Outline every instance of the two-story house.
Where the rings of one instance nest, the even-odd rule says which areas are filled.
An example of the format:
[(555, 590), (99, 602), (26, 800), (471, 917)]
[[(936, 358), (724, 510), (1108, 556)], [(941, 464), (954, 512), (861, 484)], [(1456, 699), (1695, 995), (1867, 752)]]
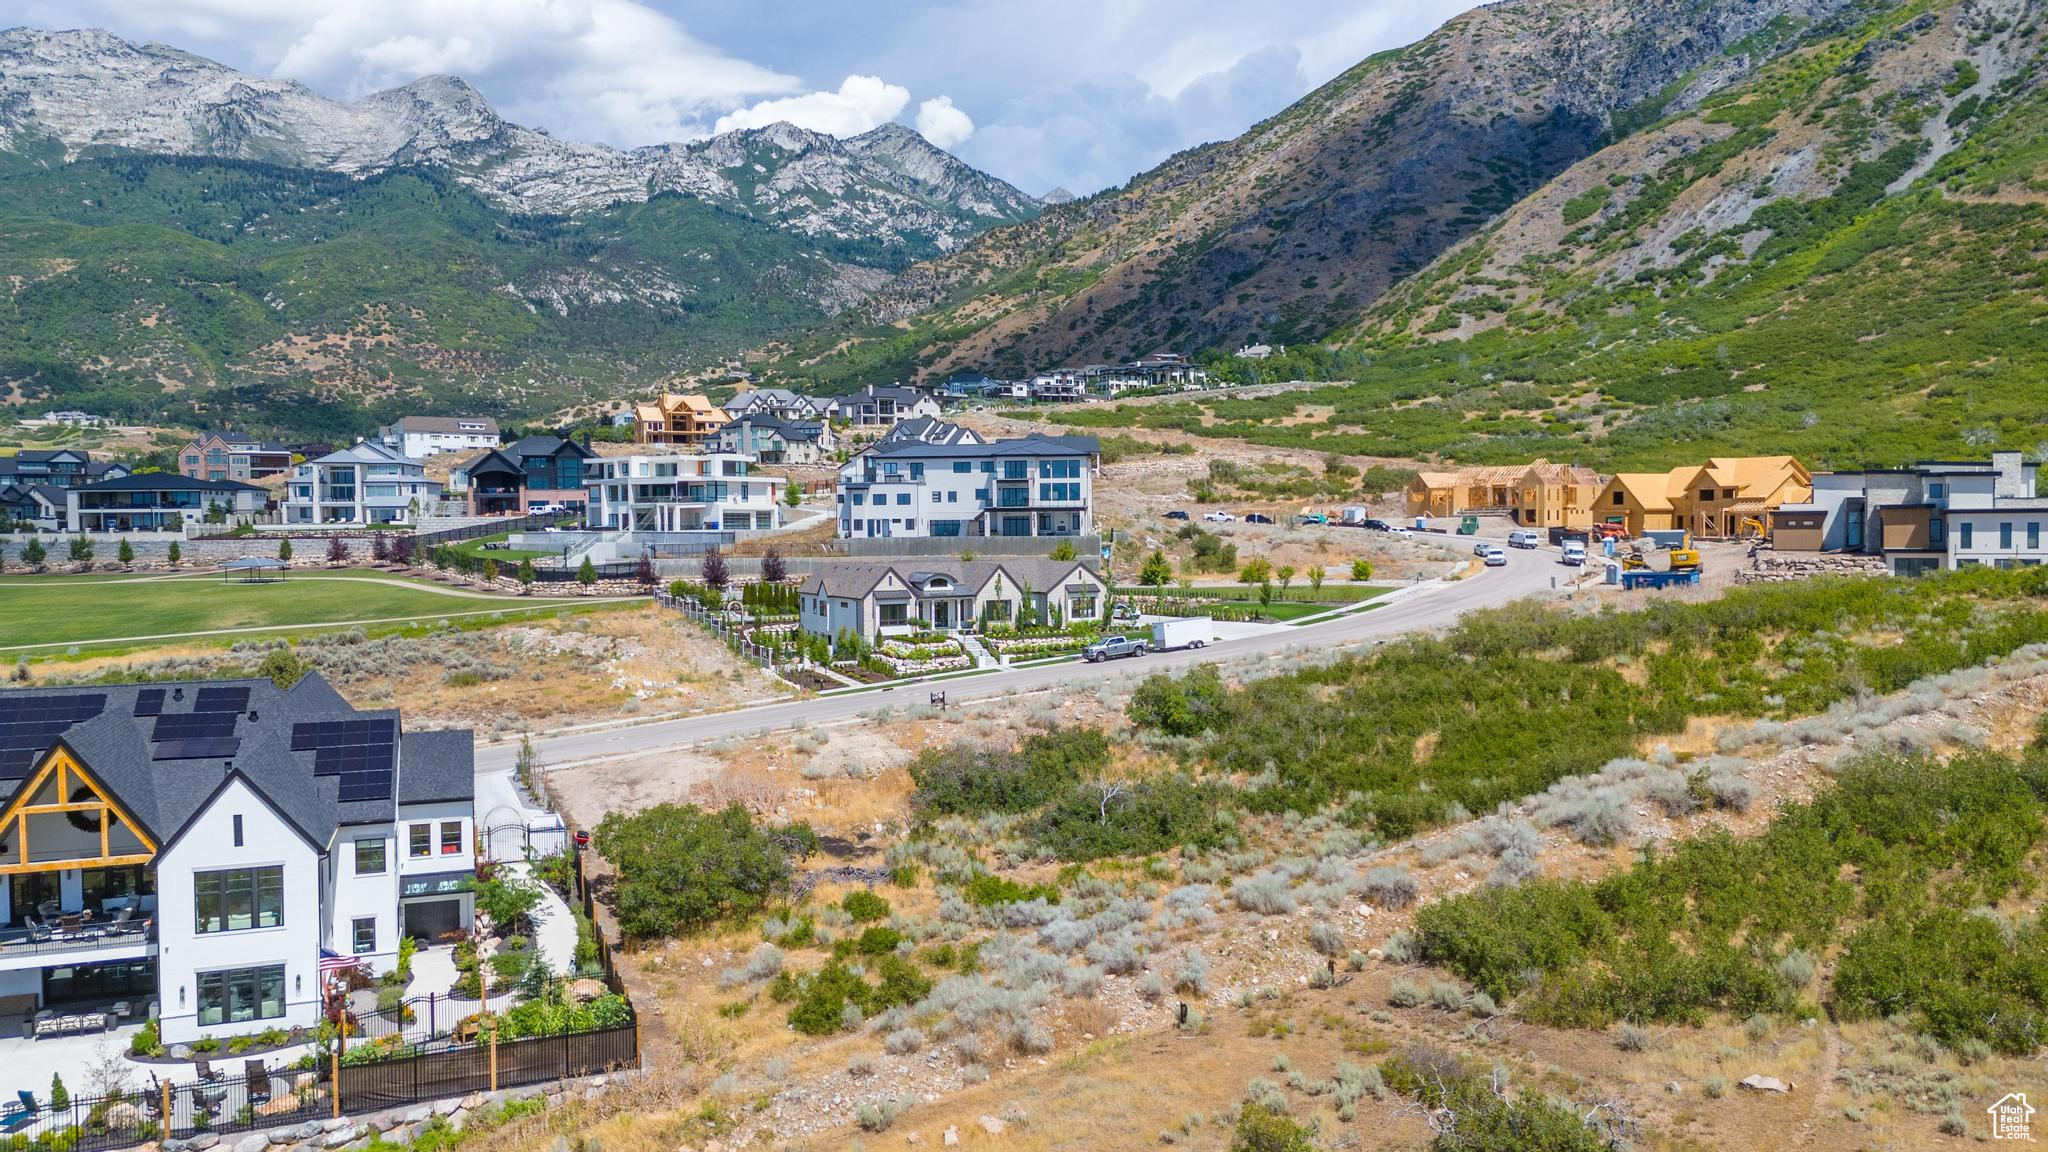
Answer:
[(87, 451), (75, 449), (25, 450), (9, 455), (0, 455), (0, 485), (40, 486), (67, 489), (127, 475), (132, 471), (128, 465), (118, 462), (92, 459)]
[(707, 453), (699, 455), (600, 457), (586, 462), (587, 503), (584, 522), (591, 528), (640, 532), (757, 531), (778, 528), (784, 523), (781, 499), (788, 482), (782, 477), (753, 473), (751, 457), (733, 453)]
[(249, 521), (267, 508), (269, 494), (263, 489), (240, 481), (196, 479), (171, 472), (129, 474), (66, 490), (65, 527), (71, 532), (114, 532), (179, 531), (193, 523), (215, 522), (229, 524)]
[(745, 418), (773, 418), (785, 421), (800, 422), (819, 421), (827, 419), (831, 401), (779, 388), (755, 388), (738, 392), (721, 406), (727, 417), (735, 421)]
[(825, 461), (841, 442), (827, 421), (820, 419), (799, 420), (751, 414), (736, 418), (719, 430), (713, 442), (715, 452), (752, 456), (760, 463), (774, 465), (813, 465)]
[(283, 507), (287, 524), (375, 525), (412, 522), (416, 515), (441, 498), (443, 484), (427, 479), (421, 463), (380, 442), (366, 440), (299, 465), (288, 482)]
[(881, 442), (916, 441), (933, 444), (953, 445), (958, 444), (973, 445), (987, 442), (984, 438), (964, 426), (928, 417), (916, 417), (897, 424), (881, 437)]
[(941, 410), (938, 401), (928, 393), (909, 387), (867, 385), (855, 393), (837, 398), (835, 419), (857, 428), (889, 428), (902, 421), (921, 416), (937, 417)]
[(728, 421), (727, 413), (701, 395), (663, 393), (653, 401), (635, 405), (634, 438), (637, 444), (695, 447), (708, 443)]
[(404, 934), (433, 942), (468, 925), (472, 901), (465, 882), (476, 873), (472, 744), (468, 732), (406, 733), (396, 711), (356, 711), (315, 674), (284, 690), (266, 679), (16, 690), (0, 694), (0, 1014), (32, 1019), (39, 1010), (125, 1008), (132, 1018), (155, 1014), (166, 1043), (315, 1024), (321, 1016), (323, 953), (355, 958), (377, 972), (390, 970)]
[(500, 440), (500, 428), (495, 418), (483, 416), (434, 417), (429, 416), (408, 416), (378, 430), (378, 442), (402, 455), (415, 460), (422, 460), (447, 452), (467, 453), (496, 447)]
[(1712, 458), (1703, 464), (1682, 465), (1664, 473), (1614, 474), (1594, 499), (1594, 516), (1597, 521), (1622, 525), (1632, 537), (1654, 530), (1683, 530), (1700, 537), (1738, 538), (1752, 522), (1758, 526), (1780, 505), (1805, 503), (1812, 495), (1811, 475), (1794, 456)]
[(521, 515), (547, 506), (581, 514), (585, 506), (584, 465), (596, 454), (583, 445), (558, 436), (534, 435), (492, 450), (452, 471), (450, 479), (450, 490), (462, 494), (470, 515)]
[(1007, 557), (999, 561), (918, 560), (889, 563), (834, 562), (824, 566), (807, 577), (800, 592), (799, 628), (808, 633), (834, 639), (849, 634), (871, 642), (883, 637), (927, 631), (952, 632), (973, 630), (988, 624), (1012, 624), (1030, 615), (1041, 621), (1098, 619), (1107, 603), (1108, 585), (1090, 561)]
[(1998, 452), (1987, 461), (1928, 461), (1902, 468), (1815, 474), (1810, 501), (1779, 506), (1770, 517), (1774, 552), (1829, 552), (1883, 557), (1888, 570), (1901, 575), (1976, 565), (2012, 567), (2048, 562), (2044, 528), (2048, 528), (2048, 502), (2037, 494), (2038, 465), (2017, 452)]
[(183, 475), (194, 479), (254, 481), (288, 472), (293, 466), (292, 451), (281, 443), (224, 430), (203, 433), (179, 452), (179, 469)]
[(838, 534), (843, 537), (1079, 536), (1092, 531), (1092, 484), (1099, 455), (1099, 444), (1093, 438), (1033, 436), (982, 443), (937, 444), (911, 439), (879, 442), (840, 469), (835, 494)]

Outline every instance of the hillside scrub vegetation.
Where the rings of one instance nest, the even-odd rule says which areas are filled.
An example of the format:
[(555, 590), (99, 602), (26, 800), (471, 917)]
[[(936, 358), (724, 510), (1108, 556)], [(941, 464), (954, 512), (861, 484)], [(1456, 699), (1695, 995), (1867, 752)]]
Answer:
[(1455, 895), (1421, 909), (1415, 927), (1420, 959), (1445, 966), (1500, 1000), (1515, 996), (1525, 1017), (1554, 1026), (1601, 1028), (1618, 1021), (1700, 1023), (1708, 1013), (1806, 1015), (1817, 956), (1827, 969), (1827, 1007), (1839, 1019), (1910, 1015), (1916, 1029), (1951, 1047), (1974, 1041), (2005, 1053), (2030, 1054), (2048, 1042), (2048, 929), (2036, 918), (2014, 919), (1992, 910), (2008, 897), (2037, 895), (2048, 784), (2048, 755), (2035, 750), (2022, 761), (1977, 751), (1944, 762), (1923, 756), (1877, 755), (1847, 764), (1836, 783), (1806, 803), (1787, 805), (1755, 839), (1714, 833), (1659, 852), (1653, 845), (1630, 871), (1599, 881), (1537, 881)]
[(755, 913), (787, 890), (794, 864), (816, 850), (818, 840), (808, 825), (794, 824), (778, 830), (757, 825), (745, 808), (735, 803), (718, 812), (707, 812), (691, 805), (664, 803), (635, 813), (613, 812), (604, 817), (594, 832), (594, 846), (619, 873), (612, 902), (622, 931), (633, 939), (657, 938), (702, 929), (727, 918)]

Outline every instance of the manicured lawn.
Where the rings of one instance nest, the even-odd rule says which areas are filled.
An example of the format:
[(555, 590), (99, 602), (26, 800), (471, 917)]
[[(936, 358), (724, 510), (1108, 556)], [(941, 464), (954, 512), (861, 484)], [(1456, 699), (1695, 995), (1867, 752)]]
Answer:
[(482, 546), (488, 543), (498, 543), (507, 540), (509, 533), (459, 542), (450, 546), (454, 551), (476, 557), (512, 562), (528, 559), (552, 558), (560, 555), (560, 551), (514, 549), (510, 548), (488, 549)]
[(224, 584), (217, 575), (148, 581), (129, 577), (20, 576), (0, 578), (0, 651), (49, 644), (93, 645), (125, 638), (230, 629), (376, 621), (397, 618), (433, 619), (499, 611), (512, 612), (577, 603), (536, 597), (489, 597), (449, 595), (423, 583), (310, 572), (268, 585)]
[[(1304, 579), (1297, 577), (1283, 593), (1277, 582), (1274, 586), (1275, 602), (1314, 603), (1325, 605), (1359, 602), (1376, 598), (1392, 590), (1390, 585), (1326, 583), (1320, 590), (1312, 589)], [(1170, 583), (1159, 592), (1166, 598), (1201, 598), (1240, 601), (1257, 601), (1259, 592), (1257, 585), (1223, 584), (1193, 585), (1185, 591)], [(1152, 587), (1132, 584), (1119, 584), (1114, 591), (1118, 595), (1152, 596), (1155, 591)]]

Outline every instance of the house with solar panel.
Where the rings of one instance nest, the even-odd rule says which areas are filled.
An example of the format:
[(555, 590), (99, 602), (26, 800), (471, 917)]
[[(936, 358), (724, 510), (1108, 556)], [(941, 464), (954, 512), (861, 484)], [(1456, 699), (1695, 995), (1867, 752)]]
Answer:
[(358, 711), (315, 673), (286, 690), (265, 679), (0, 691), (0, 1017), (39, 1023), (105, 1016), (117, 1021), (157, 1016), (165, 1043), (317, 1023), (322, 1003), (323, 956), (389, 972), (405, 935), (433, 944), (469, 927), (476, 865), (472, 735), (469, 731), (406, 732), (395, 710)]

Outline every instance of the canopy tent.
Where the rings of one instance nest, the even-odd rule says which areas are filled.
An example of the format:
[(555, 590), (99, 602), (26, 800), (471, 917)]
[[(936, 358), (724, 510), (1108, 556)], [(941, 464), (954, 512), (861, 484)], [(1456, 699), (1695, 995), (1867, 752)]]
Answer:
[(221, 570), (225, 582), (238, 582), (251, 584), (281, 582), (290, 564), (282, 560), (257, 557), (244, 557), (221, 564)]

